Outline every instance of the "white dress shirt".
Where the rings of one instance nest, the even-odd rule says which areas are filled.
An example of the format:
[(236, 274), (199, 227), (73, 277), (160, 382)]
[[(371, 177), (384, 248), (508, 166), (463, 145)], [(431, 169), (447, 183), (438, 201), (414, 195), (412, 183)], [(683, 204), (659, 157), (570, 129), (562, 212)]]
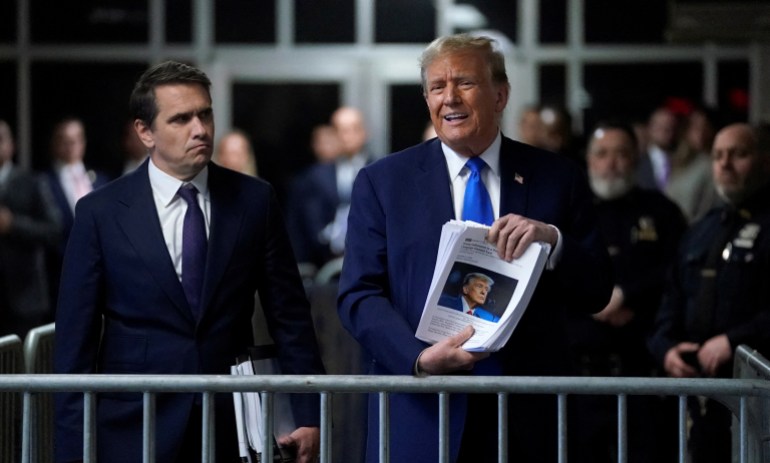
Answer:
[[(489, 194), (495, 219), (500, 217), (501, 178), (500, 173), (500, 150), (502, 142), (502, 136), (500, 131), (492, 143), (480, 156), (488, 166), (479, 174)], [(466, 186), (470, 175), (470, 170), (465, 165), (469, 158), (461, 155), (442, 142), (442, 150), (446, 161), (451, 183), (450, 189), (453, 201), (455, 216), (458, 220), (462, 217), (462, 211)], [(563, 242), (560, 230), (556, 227), (548, 224), (557, 231), (558, 236), (556, 245), (548, 258), (546, 269), (554, 269), (560, 257)]]
[(187, 210), (187, 203), (176, 193), (183, 184), (192, 183), (198, 191), (197, 199), (203, 213), (207, 236), (209, 235), (210, 225), (210, 198), (207, 184), (208, 174), (207, 166), (195, 177), (189, 182), (184, 182), (160, 170), (150, 159), (148, 167), (149, 179), (158, 216), (167, 248), (178, 277), (181, 282), (182, 268), (182, 244), (184, 217)]
[(66, 198), (71, 209), (74, 213), (76, 204), (79, 199), (86, 194), (92, 191), (92, 182), (82, 162), (70, 164), (57, 163), (55, 167), (58, 174), (58, 178)]

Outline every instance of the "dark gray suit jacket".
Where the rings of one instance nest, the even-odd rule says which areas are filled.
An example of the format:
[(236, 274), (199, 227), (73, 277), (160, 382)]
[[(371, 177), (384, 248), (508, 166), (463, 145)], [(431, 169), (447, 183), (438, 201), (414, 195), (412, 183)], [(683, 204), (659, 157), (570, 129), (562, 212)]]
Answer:
[(7, 207), (13, 215), (12, 224), (8, 233), (0, 235), (0, 335), (17, 334), (23, 338), (30, 329), (52, 321), (52, 312), (49, 301), (45, 256), (46, 249), (54, 249), (58, 244), (60, 229), (60, 218), (50, 193), (40, 178), (31, 173), (13, 167), (6, 182), (0, 185), (0, 206)]

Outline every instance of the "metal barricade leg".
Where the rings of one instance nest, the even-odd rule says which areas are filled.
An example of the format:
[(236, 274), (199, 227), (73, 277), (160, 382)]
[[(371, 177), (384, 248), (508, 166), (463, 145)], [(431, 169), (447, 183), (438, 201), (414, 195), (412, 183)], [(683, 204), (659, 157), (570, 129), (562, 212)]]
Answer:
[(145, 392), (143, 396), (144, 411), (143, 414), (143, 463), (155, 463), (155, 431), (156, 419), (156, 398), (155, 393)]
[(390, 404), (389, 400), (389, 396), (387, 392), (379, 392), (379, 463), (389, 463), (389, 434), (390, 424), (389, 415), (390, 417), (389, 408)]

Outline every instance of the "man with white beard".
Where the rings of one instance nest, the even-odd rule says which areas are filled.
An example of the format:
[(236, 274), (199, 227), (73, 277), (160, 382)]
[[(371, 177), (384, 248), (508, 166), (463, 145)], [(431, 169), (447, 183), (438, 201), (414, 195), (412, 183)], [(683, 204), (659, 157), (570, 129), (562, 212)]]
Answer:
[[(630, 127), (614, 123), (603, 123), (592, 132), (587, 151), (587, 165), (590, 185), (594, 193), (600, 231), (608, 247), (615, 274), (615, 284), (611, 300), (601, 312), (593, 315), (574, 315), (568, 325), (573, 362), (578, 374), (586, 376), (652, 376), (654, 365), (646, 347), (646, 341), (661, 300), (668, 267), (673, 261), (679, 240), (687, 227), (680, 208), (658, 191), (643, 189), (636, 184), (635, 175), (638, 159), (636, 138)], [(576, 412), (572, 413), (577, 425), (568, 427), (577, 434), (575, 439), (570, 439), (570, 461), (587, 462), (610, 462), (616, 452), (616, 404), (614, 398), (583, 396), (575, 399)], [(663, 461), (664, 449), (671, 448), (663, 439), (655, 439), (658, 418), (655, 414), (667, 409), (657, 397), (632, 396), (628, 398), (629, 450), (630, 461)]]

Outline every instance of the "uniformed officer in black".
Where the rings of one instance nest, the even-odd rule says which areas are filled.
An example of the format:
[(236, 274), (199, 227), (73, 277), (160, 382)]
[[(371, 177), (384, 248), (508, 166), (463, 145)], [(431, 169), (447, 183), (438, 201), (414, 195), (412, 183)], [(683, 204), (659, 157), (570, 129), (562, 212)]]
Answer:
[[(643, 189), (636, 185), (634, 175), (638, 158), (636, 139), (631, 128), (623, 124), (603, 123), (591, 133), (586, 158), (590, 183), (594, 192), (599, 226), (612, 260), (615, 273), (615, 286), (611, 300), (605, 309), (594, 315), (575, 314), (568, 325), (573, 361), (577, 373), (584, 376), (651, 376), (654, 364), (646, 345), (665, 285), (665, 275), (674, 258), (679, 241), (686, 228), (686, 222), (678, 206), (658, 191)], [(570, 441), (570, 462), (616, 462), (617, 422), (616, 399), (608, 397), (583, 396), (575, 398), (573, 437)], [(630, 462), (662, 461), (660, 448), (665, 439), (656, 439), (657, 424), (656, 413), (661, 410), (660, 398), (635, 396), (628, 399), (629, 457)]]
[[(745, 124), (733, 124), (722, 129), (716, 136), (712, 151), (712, 168), (716, 189), (725, 205), (710, 212), (686, 233), (679, 250), (676, 265), (661, 308), (650, 343), (650, 349), (669, 375), (675, 377), (731, 377), (734, 349), (741, 344), (746, 344), (766, 356), (770, 353), (770, 185), (770, 140), (765, 131), (760, 131)], [(692, 422), (689, 445), (694, 462), (730, 462), (730, 412), (715, 401), (692, 398), (689, 409)]]

